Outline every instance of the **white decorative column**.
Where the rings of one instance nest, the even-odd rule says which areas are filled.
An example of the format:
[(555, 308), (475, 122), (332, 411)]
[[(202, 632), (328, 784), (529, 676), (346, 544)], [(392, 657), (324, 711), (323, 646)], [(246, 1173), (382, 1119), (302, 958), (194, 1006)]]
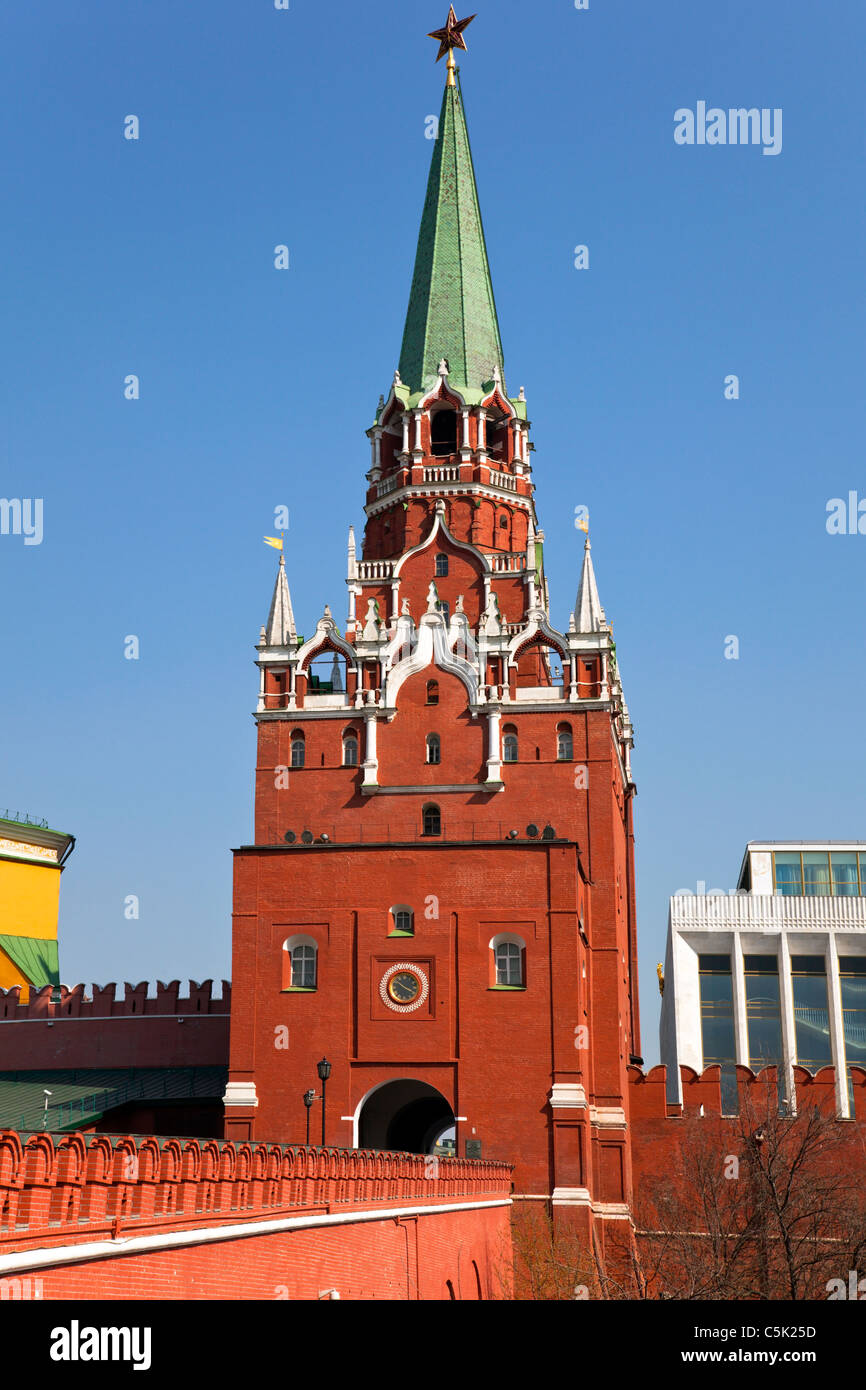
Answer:
[(408, 455), (410, 451), (410, 416), (409, 412), (405, 412), (402, 417), (403, 436), (402, 443), (402, 451), (403, 455)]
[(365, 750), (363, 787), (378, 786), (377, 729), (377, 723), (375, 707), (366, 706), (364, 710), (365, 724)]
[(521, 445), (522, 433), (519, 421), (515, 419), (511, 421), (513, 434), (513, 462), (517, 463), (522, 461)]
[(258, 707), (259, 712), (264, 711), (266, 707), (265, 699), (266, 681), (266, 672), (264, 666), (260, 666), (260, 685)]
[(779, 972), (783, 1062), (785, 1092), (792, 1114), (796, 1109), (796, 1094), (793, 1071), (797, 1056), (796, 1037), (796, 1030), (790, 950), (787, 936), (784, 930), (780, 933), (778, 948), (778, 968)]
[(497, 706), (488, 711), (488, 742), (487, 779), (488, 783), (501, 781), (501, 770), (500, 727), (501, 711)]
[(744, 962), (740, 933), (735, 929), (732, 936), (731, 960), (732, 980), (732, 1001), (735, 1043), (735, 1056), (737, 1064), (749, 1067), (749, 1051)]
[(373, 468), (381, 470), (381, 441), (383, 432), (381, 428), (376, 428), (374, 432), (373, 443), (374, 447), (373, 454)]
[(392, 606), (391, 616), (393, 621), (399, 617), (399, 592), (400, 580), (392, 580), (391, 584)]
[(477, 412), (478, 424), (478, 453), (480, 461), (486, 461), (486, 424), (487, 412), (485, 408), (479, 407)]
[(471, 447), (470, 442), (470, 431), (469, 426), (470, 412), (468, 408), (464, 408), (461, 413), (462, 417), (462, 451), (470, 451)]
[(296, 685), (297, 667), (294, 661), (290, 666), (290, 684), (288, 708), (293, 709), (297, 708), (296, 697)]
[(831, 1045), (835, 1075), (837, 1114), (839, 1118), (851, 1119), (849, 1101), (846, 1056), (844, 1041), (844, 1025), (837, 945), (833, 931), (829, 931), (827, 935), (826, 964)]
[(415, 409), (414, 414), (415, 427), (414, 456), (416, 461), (421, 462), (423, 458), (422, 439), (422, 424), (423, 412), (419, 409)]
[(569, 657), (570, 675), (570, 682), (569, 697), (570, 701), (577, 701), (579, 698), (579, 692), (577, 682), (577, 658), (574, 653), (570, 653)]

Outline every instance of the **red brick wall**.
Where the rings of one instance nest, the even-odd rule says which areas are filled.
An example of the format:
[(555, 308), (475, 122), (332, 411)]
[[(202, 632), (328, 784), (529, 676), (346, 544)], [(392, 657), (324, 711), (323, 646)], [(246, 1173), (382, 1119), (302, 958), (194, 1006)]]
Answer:
[(167, 985), (159, 982), (152, 997), (146, 983), (125, 986), (123, 999), (116, 999), (116, 984), (91, 987), (91, 998), (85, 998), (83, 984), (60, 988), (60, 1001), (52, 1004), (52, 986), (31, 992), (29, 1003), (21, 1003), (19, 987), (0, 992), (0, 1058), (3, 1070), (81, 1069), (92, 1068), (224, 1066), (228, 1061), (231, 986), (223, 981), (221, 998), (212, 998), (212, 981), (200, 985), (191, 980), (188, 994), (182, 997), (177, 980)]
[[(688, 1067), (681, 1067), (683, 1106), (667, 1105), (666, 1100), (666, 1068), (658, 1065), (646, 1074), (635, 1068), (630, 1069), (629, 1082), (634, 1182), (636, 1186), (644, 1179), (664, 1177), (669, 1174), (671, 1158), (679, 1151), (683, 1117), (697, 1114), (702, 1106), (706, 1117), (718, 1120), (733, 1142), (739, 1131), (739, 1118), (721, 1116), (720, 1067), (710, 1065), (701, 1075)], [(795, 1066), (794, 1073), (798, 1109), (814, 1104), (830, 1115), (835, 1114), (835, 1076), (833, 1067), (827, 1067), (813, 1075), (803, 1068)], [(862, 1163), (863, 1141), (866, 1130), (866, 1070), (853, 1069), (856, 1122), (840, 1121), (840, 1133), (849, 1134), (858, 1163)], [(742, 1065), (737, 1070), (739, 1085), (753, 1092), (756, 1113), (760, 1114), (765, 1101), (768, 1078), (772, 1092), (775, 1087), (775, 1067), (756, 1074)]]
[[(12, 1279), (39, 1279), (42, 1298), (137, 1298), (316, 1299), (326, 1289), (337, 1288), (342, 1298), (444, 1299), (450, 1279), (459, 1298), (497, 1297), (508, 1287), (511, 1258), (509, 1214), (510, 1171), (506, 1165), (442, 1159), (433, 1167), (421, 1157), (153, 1139), (137, 1142), (129, 1136), (67, 1136), (56, 1144), (50, 1135), (23, 1136), (0, 1131), (0, 1297), (15, 1296)], [(104, 1258), (43, 1264), (34, 1253), (120, 1239), (126, 1244)], [(256, 1233), (255, 1222), (320, 1218), (343, 1217), (337, 1224)], [(193, 1232), (191, 1243), (160, 1250), (136, 1250), (130, 1241)], [(248, 1229), (212, 1243), (195, 1243), (196, 1229), (233, 1228), (242, 1223)], [(383, 1211), (381, 1218), (353, 1223), (353, 1213)], [(384, 1216), (392, 1208), (409, 1210), (404, 1216)], [(455, 1203), (469, 1209), (447, 1211)]]
[(174, 1250), (123, 1256), (39, 1270), (43, 1299), (139, 1299), (314, 1300), (335, 1287), (342, 1299), (377, 1300), (450, 1299), (446, 1281), (451, 1280), (457, 1300), (477, 1300), (496, 1298), (509, 1286), (511, 1251), (508, 1206), (488, 1210), (430, 1214), (258, 1236)]

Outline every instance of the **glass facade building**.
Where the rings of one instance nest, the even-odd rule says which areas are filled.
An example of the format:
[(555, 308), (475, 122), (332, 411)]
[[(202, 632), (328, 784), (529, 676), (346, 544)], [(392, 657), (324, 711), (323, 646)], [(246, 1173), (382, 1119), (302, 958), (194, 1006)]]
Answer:
[(682, 1104), (682, 1065), (700, 1073), (712, 1064), (721, 1067), (722, 1109), (730, 1115), (736, 1108), (736, 1065), (756, 1073), (773, 1064), (777, 1068), (780, 1108), (796, 1107), (797, 1067), (814, 1075), (831, 1067), (836, 1076), (827, 1078), (839, 1118), (866, 1117), (866, 842), (753, 842), (748, 844), (736, 889), (681, 891), (671, 898), (660, 1029), (661, 1058), (667, 1069), (667, 1101)]
[(866, 851), (826, 850), (775, 851), (773, 855), (774, 891), (783, 896), (820, 896), (853, 897), (866, 895)]

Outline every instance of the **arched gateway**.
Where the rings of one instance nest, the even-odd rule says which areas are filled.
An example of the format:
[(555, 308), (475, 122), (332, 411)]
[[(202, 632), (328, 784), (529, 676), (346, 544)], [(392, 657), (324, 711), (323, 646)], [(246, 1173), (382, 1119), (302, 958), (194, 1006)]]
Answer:
[(439, 1138), (454, 1126), (455, 1118), (450, 1105), (443, 1095), (429, 1084), (410, 1078), (401, 1078), (375, 1086), (362, 1100), (357, 1112), (357, 1146), (363, 1148), (396, 1150), (413, 1153), (432, 1153)]

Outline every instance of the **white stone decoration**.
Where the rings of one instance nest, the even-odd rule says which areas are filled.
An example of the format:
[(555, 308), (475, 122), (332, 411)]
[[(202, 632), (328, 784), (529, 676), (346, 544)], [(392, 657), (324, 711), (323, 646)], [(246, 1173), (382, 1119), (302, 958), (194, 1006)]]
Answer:
[(368, 607), (363, 632), (363, 641), (368, 642), (374, 642), (378, 640), (380, 627), (378, 615), (378, 608), (377, 601), (372, 598), (368, 600)]

